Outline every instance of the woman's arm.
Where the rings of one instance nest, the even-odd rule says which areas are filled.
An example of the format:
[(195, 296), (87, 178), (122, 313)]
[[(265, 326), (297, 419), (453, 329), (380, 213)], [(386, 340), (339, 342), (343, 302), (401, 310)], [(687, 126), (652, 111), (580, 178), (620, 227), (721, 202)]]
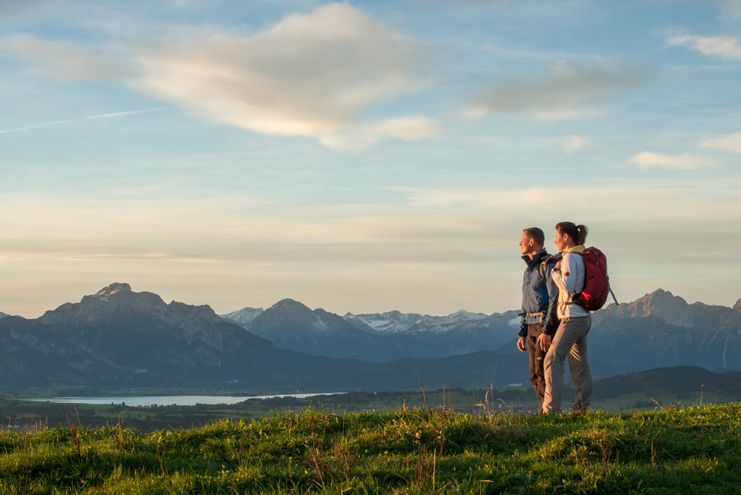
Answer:
[(563, 291), (568, 294), (573, 295), (575, 292), (575, 279), (576, 261), (570, 253), (564, 253), (561, 263), (560, 270), (554, 270), (552, 273), (552, 277), (559, 289), (559, 291)]

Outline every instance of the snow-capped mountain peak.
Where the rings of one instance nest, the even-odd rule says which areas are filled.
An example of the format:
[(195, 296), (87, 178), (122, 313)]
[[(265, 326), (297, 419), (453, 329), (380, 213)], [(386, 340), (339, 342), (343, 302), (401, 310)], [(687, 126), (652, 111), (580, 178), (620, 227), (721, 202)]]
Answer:
[(245, 328), (247, 328), (252, 321), (265, 311), (263, 308), (258, 308), (247, 307), (226, 314), (220, 315), (222, 318), (227, 320), (232, 321)]
[(361, 323), (378, 332), (389, 333), (420, 332), (445, 332), (455, 327), (459, 327), (467, 323), (479, 321), (488, 317), (488, 315), (461, 310), (446, 316), (435, 316), (412, 313), (402, 313), (397, 310), (378, 314), (357, 314), (347, 313), (344, 318), (352, 323)]

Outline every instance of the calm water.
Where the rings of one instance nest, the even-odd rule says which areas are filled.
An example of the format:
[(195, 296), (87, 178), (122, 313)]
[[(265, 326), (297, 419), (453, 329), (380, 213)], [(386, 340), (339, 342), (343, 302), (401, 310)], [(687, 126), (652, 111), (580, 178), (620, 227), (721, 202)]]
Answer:
[(190, 406), (201, 404), (207, 405), (220, 404), (233, 404), (247, 400), (289, 397), (300, 398), (341, 394), (342, 392), (336, 393), (321, 393), (289, 394), (254, 396), (245, 397), (225, 396), (189, 395), (169, 396), (127, 396), (89, 397), (57, 397), (41, 399), (28, 399), (33, 401), (44, 402), (82, 404), (120, 404), (124, 403), (128, 406), (150, 406), (154, 405), (165, 406), (171, 405)]

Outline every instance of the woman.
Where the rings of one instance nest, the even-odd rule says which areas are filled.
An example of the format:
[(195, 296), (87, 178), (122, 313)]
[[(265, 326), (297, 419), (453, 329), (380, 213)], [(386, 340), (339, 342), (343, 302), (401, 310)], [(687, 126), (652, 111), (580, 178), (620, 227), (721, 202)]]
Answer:
[(576, 225), (570, 222), (561, 222), (556, 225), (555, 245), (564, 257), (553, 267), (552, 278), (559, 290), (557, 306), (557, 313), (560, 323), (551, 343), (550, 336), (542, 335), (539, 341), (542, 348), (547, 351), (544, 361), (544, 370), (546, 385), (543, 407), (543, 413), (556, 413), (561, 411), (561, 396), (563, 385), (563, 362), (568, 354), (572, 380), (576, 388), (575, 411), (588, 410), (592, 387), (591, 371), (587, 360), (587, 335), (591, 327), (591, 318), (589, 312), (574, 302), (576, 295), (582, 291), (585, 283), (585, 268), (581, 253), (585, 250), (584, 244), (588, 230), (585, 225)]

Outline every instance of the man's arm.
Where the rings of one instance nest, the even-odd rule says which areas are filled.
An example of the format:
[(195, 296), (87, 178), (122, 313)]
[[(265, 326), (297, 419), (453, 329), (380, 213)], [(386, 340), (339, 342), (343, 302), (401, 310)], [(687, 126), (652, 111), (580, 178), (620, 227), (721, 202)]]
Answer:
[(558, 294), (559, 290), (553, 279), (553, 263), (546, 263), (545, 280), (548, 296), (548, 306), (544, 316), (544, 332), (548, 335), (555, 335), (558, 325), (558, 321), (556, 309)]
[(523, 310), (520, 314), (520, 325), (518, 333), (519, 338), (520, 337), (527, 337), (527, 328), (526, 317), (525, 319), (526, 312)]

